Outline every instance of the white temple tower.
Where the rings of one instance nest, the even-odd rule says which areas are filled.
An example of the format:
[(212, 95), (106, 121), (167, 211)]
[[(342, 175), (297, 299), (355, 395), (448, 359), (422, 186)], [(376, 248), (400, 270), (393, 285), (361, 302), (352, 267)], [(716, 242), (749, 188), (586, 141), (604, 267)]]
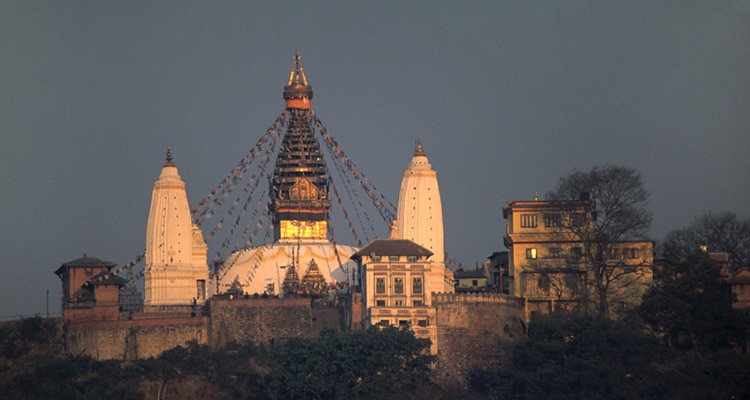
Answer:
[(207, 263), (207, 245), (200, 229), (192, 222), (190, 210), (184, 184), (172, 159), (171, 153), (168, 148), (165, 163), (158, 179), (154, 185), (147, 227), (144, 278), (144, 288), (145, 294), (144, 307), (203, 304), (206, 298), (207, 283), (209, 278), (209, 271)]
[(412, 160), (404, 174), (399, 195), (397, 225), (397, 237), (401, 239), (408, 239), (431, 251), (433, 255), (428, 259), (434, 262), (444, 263), (444, 234), (442, 208), (437, 176), (437, 172), (433, 170), (419, 139)]

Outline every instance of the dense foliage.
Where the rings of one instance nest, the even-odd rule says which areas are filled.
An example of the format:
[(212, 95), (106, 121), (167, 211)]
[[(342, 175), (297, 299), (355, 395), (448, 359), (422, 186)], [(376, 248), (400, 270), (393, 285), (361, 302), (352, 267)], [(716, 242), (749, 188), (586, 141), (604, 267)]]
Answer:
[(516, 346), (510, 363), (499, 368), (473, 370), (470, 375), (470, 390), (487, 398), (506, 399), (689, 399), (750, 399), (750, 386), (747, 381), (750, 370), (750, 357), (728, 350), (709, 352), (699, 356), (661, 345), (655, 337), (644, 332), (631, 322), (615, 322), (594, 316), (556, 314), (540, 318), (529, 326), (529, 339)]
[(747, 315), (732, 307), (732, 299), (720, 276), (719, 269), (706, 253), (698, 252), (687, 255), (667, 252), (668, 257), (664, 265), (654, 271), (654, 284), (647, 292), (638, 310), (638, 314), (654, 334), (663, 339), (666, 345), (685, 350), (702, 352), (741, 347), (747, 338), (747, 331), (750, 326)]
[(272, 384), (272, 392), (277, 399), (342, 399), (361, 398), (375, 394), (402, 393), (427, 380), (433, 357), (424, 354), (429, 348), (429, 341), (415, 338), (411, 331), (391, 327), (383, 330), (375, 328), (338, 335), (333, 331), (324, 331), (319, 338), (314, 340), (298, 339), (288, 339), (273, 349), (273, 358), (275, 367)]
[(531, 324), (528, 332), (529, 338), (515, 347), (510, 365), (493, 370), (475, 370), (470, 376), (471, 386), (476, 391), (497, 398), (534, 399), (614, 399), (659, 398), (666, 390), (661, 383), (663, 373), (658, 366), (671, 363), (671, 355), (651, 336), (637, 330), (626, 324), (591, 316), (558, 314), (539, 318)]
[(374, 329), (345, 333), (326, 331), (318, 338), (310, 339), (292, 338), (267, 346), (259, 347), (251, 343), (239, 344), (233, 343), (217, 351), (194, 342), (165, 352), (159, 357), (128, 363), (116, 361), (97, 361), (87, 357), (62, 356), (53, 320), (36, 318), (0, 326), (0, 346), (4, 352), (0, 366), (0, 397), (16, 399), (110, 399), (136, 400), (148, 398), (165, 399), (189, 399), (194, 398), (219, 400), (238, 399), (341, 399), (379, 398), (397, 392), (406, 398), (427, 381), (433, 357), (425, 355), (430, 341), (415, 338), (411, 331), (392, 328), (382, 330)]

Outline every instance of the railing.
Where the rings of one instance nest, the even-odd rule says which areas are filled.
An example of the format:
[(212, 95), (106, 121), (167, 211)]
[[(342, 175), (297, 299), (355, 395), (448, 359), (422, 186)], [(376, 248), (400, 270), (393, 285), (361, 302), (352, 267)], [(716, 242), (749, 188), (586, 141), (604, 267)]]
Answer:
[(57, 318), (61, 317), (61, 313), (51, 313), (47, 314), (39, 313), (34, 314), (16, 315), (0, 316), (0, 321), (8, 321), (25, 319), (32, 318)]

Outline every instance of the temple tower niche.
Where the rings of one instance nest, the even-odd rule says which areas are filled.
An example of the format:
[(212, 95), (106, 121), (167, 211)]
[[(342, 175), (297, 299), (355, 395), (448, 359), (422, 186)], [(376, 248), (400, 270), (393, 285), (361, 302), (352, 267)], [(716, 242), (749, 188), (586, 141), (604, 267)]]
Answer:
[(328, 198), (328, 179), (326, 166), (319, 144), (310, 128), (310, 115), (313, 93), (301, 66), (299, 53), (297, 52), (288, 83), (283, 90), (287, 110), (291, 116), (276, 161), (270, 189), (271, 197), (271, 207), (276, 241), (317, 240), (326, 240), (328, 214), (331, 204)]
[(144, 307), (202, 304), (206, 299), (209, 274), (207, 262), (207, 245), (200, 229), (192, 221), (184, 184), (172, 159), (171, 151), (168, 149), (165, 163), (158, 180), (154, 183), (147, 227), (144, 278), (144, 288), (145, 294)]
[(404, 173), (399, 195), (396, 234), (398, 238), (411, 240), (434, 253), (429, 259), (430, 261), (444, 263), (444, 232), (441, 199), (438, 185), (437, 172), (433, 170), (420, 141), (418, 139), (412, 161)]

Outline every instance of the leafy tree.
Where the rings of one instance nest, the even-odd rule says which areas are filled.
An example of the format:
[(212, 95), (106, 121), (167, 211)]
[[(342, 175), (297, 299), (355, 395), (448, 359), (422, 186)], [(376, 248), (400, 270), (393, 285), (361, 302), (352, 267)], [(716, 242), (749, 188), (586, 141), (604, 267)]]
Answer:
[(326, 330), (316, 339), (291, 338), (277, 345), (272, 352), (274, 364), (272, 391), (274, 397), (280, 399), (340, 399), (363, 398), (374, 395), (396, 393), (402, 390), (407, 390), (428, 379), (429, 367), (434, 358), (423, 353), (429, 348), (429, 340), (415, 338), (413, 332), (394, 328), (370, 329), (339, 334), (331, 330)]
[(716, 214), (709, 212), (697, 218), (687, 227), (670, 232), (666, 237), (665, 244), (672, 251), (678, 251), (685, 255), (691, 254), (706, 245), (708, 251), (715, 252), (726, 252), (729, 256), (729, 264), (732, 271), (750, 267), (750, 218), (742, 219), (732, 212), (723, 212)]
[(532, 399), (627, 399), (660, 398), (670, 389), (662, 383), (666, 374), (664, 366), (673, 361), (675, 355), (668, 349), (660, 346), (655, 338), (624, 323), (593, 316), (557, 313), (536, 318), (529, 326), (528, 339), (515, 346), (510, 364), (493, 370), (474, 370), (470, 375), (470, 386), (473, 391), (495, 398)]
[(578, 200), (582, 194), (588, 194), (596, 203), (595, 218), (591, 218), (590, 223), (579, 223), (573, 221), (565, 226), (568, 231), (576, 236), (582, 243), (582, 256), (586, 265), (585, 284), (595, 292), (593, 298), (584, 298), (584, 307), (594, 304), (597, 314), (601, 317), (608, 317), (610, 312), (610, 297), (640, 282), (633, 277), (643, 267), (621, 262), (619, 257), (613, 257), (613, 250), (619, 241), (641, 239), (645, 238), (651, 223), (651, 214), (646, 208), (650, 194), (643, 186), (640, 173), (630, 168), (619, 166), (593, 167), (589, 172), (576, 171), (560, 179), (557, 187), (546, 194), (547, 200)]
[(706, 253), (697, 252), (685, 257), (679, 251), (667, 254), (666, 264), (654, 271), (654, 285), (647, 291), (637, 312), (653, 333), (662, 338), (668, 346), (699, 351), (713, 351), (742, 345), (745, 341), (747, 330), (750, 326), (746, 315), (732, 307), (732, 300), (722, 282), (719, 269)]

